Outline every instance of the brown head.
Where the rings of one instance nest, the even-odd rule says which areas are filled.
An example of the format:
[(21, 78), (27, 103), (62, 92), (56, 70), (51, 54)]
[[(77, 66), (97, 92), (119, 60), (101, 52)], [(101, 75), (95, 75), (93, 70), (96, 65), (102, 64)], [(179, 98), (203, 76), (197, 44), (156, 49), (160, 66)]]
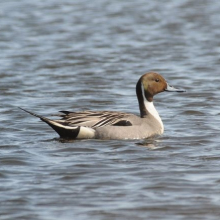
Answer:
[(142, 76), (141, 77), (139, 81), (140, 81), (141, 85), (143, 88), (145, 95), (145, 96), (148, 101), (152, 101), (153, 100), (153, 96), (161, 92), (165, 91), (166, 87), (167, 89), (167, 84), (164, 78), (160, 75), (154, 72), (151, 72), (147, 73)]
[(144, 101), (147, 100), (148, 102), (152, 102), (153, 100), (153, 96), (161, 92), (168, 91), (184, 92), (186, 90), (178, 89), (177, 89), (169, 85), (166, 81), (162, 76), (155, 72), (148, 72), (140, 77), (139, 81), (137, 83), (136, 87), (136, 91), (139, 103), (140, 109), (142, 112), (144, 108)]

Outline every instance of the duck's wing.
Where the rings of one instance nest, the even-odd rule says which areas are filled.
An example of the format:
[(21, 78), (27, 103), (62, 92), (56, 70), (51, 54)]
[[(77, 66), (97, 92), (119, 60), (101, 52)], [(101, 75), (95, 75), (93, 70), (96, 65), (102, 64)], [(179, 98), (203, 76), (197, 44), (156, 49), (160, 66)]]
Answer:
[(94, 128), (99, 127), (108, 126), (106, 125), (115, 126), (131, 126), (132, 124), (128, 119), (131, 114), (123, 113), (124, 112), (104, 111), (88, 111), (78, 112), (60, 111), (64, 114), (59, 116), (62, 118), (59, 120), (55, 120), (58, 122), (64, 123), (69, 126), (82, 126)]

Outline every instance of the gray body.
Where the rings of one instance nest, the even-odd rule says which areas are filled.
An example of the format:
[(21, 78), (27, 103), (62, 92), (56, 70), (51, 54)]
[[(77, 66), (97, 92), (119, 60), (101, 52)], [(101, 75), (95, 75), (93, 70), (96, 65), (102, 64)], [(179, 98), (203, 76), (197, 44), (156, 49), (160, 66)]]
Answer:
[(94, 138), (103, 139), (142, 139), (150, 137), (157, 135), (159, 135), (163, 132), (161, 132), (162, 128), (160, 124), (154, 117), (149, 114), (147, 118), (141, 118), (135, 115), (131, 115), (124, 118), (124, 120), (126, 120), (130, 121), (132, 125), (130, 126), (111, 126), (99, 127), (95, 128), (95, 134)]

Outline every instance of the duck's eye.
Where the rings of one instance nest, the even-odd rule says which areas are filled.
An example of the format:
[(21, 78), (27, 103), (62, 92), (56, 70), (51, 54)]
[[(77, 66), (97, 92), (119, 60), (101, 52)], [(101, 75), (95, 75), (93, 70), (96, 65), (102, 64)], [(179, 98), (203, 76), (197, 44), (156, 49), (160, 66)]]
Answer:
[(159, 79), (155, 79), (155, 82), (159, 82)]

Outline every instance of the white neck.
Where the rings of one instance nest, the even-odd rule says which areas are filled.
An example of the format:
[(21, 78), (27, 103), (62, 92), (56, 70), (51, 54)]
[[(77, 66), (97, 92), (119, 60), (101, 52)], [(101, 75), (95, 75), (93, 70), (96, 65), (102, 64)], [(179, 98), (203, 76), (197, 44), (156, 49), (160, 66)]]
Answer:
[(162, 129), (161, 130), (162, 134), (164, 130), (164, 128), (163, 123), (155, 107), (154, 106), (153, 102), (154, 101), (150, 102), (146, 99), (144, 92), (144, 88), (142, 84), (141, 86), (143, 99), (144, 99), (144, 103), (145, 107), (150, 114), (156, 119), (157, 119), (160, 124)]

